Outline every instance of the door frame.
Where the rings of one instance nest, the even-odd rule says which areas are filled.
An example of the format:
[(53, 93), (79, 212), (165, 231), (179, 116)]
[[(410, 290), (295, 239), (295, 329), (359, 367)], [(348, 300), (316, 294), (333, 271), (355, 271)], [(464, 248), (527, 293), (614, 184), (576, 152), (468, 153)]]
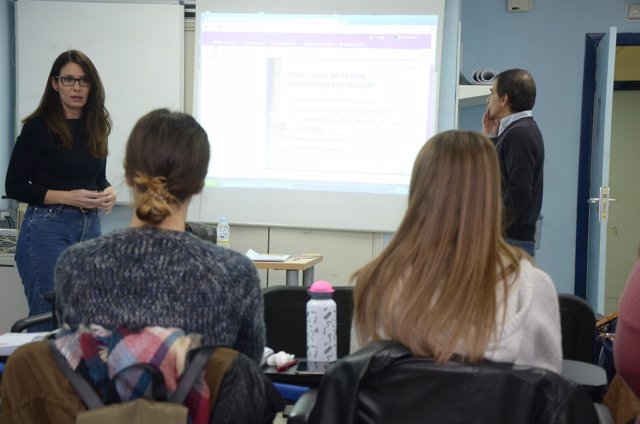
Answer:
[[(586, 299), (587, 293), (587, 269), (589, 226), (589, 207), (588, 200), (590, 196), (590, 171), (593, 119), (595, 97), (596, 65), (597, 61), (596, 54), (598, 45), (605, 33), (587, 33), (585, 40), (585, 47), (580, 134), (580, 142), (578, 176), (575, 259), (574, 286), (574, 294)], [(640, 33), (618, 33), (616, 39), (616, 46), (640, 46)]]

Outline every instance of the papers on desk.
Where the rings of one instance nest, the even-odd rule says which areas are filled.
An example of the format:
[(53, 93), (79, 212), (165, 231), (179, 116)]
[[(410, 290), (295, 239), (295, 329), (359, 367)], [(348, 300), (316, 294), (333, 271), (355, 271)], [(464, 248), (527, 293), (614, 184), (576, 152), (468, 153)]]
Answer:
[(7, 333), (0, 335), (0, 356), (8, 356), (12, 353), (19, 347), (25, 344), (35, 341), (42, 340), (52, 332), (36, 332), (34, 333)]
[(266, 262), (283, 262), (289, 259), (291, 255), (281, 254), (261, 254), (251, 249), (249, 249), (246, 254), (246, 256), (253, 261)]
[(265, 365), (267, 363), (267, 359), (272, 355), (274, 354), (274, 350), (268, 347), (265, 347), (263, 352), (263, 356), (261, 361), (261, 365)]

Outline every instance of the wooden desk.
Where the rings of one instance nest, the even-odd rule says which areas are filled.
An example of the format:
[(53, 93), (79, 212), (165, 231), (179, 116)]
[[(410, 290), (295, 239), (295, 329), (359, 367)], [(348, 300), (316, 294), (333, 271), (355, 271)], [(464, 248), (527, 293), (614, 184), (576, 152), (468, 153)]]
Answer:
[(301, 254), (297, 255), (292, 255), (287, 261), (279, 262), (253, 261), (257, 269), (278, 270), (286, 270), (286, 286), (297, 286), (299, 271), (302, 270), (303, 274), (303, 286), (309, 286), (313, 283), (314, 277), (314, 265), (322, 261), (323, 257), (322, 255), (314, 254)]

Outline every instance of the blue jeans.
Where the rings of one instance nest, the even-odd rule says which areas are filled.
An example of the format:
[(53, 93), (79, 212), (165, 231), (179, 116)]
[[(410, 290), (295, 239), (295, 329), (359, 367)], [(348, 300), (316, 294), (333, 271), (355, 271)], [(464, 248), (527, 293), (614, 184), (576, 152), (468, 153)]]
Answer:
[[(15, 258), (18, 271), (22, 281), (29, 308), (29, 316), (51, 311), (53, 306), (40, 295), (54, 290), (54, 268), (59, 257), (66, 248), (77, 242), (97, 237), (101, 234), (100, 222), (97, 210), (83, 212), (79, 209), (56, 205), (35, 206), (29, 205), (20, 228), (17, 242)], [(47, 331), (51, 329), (51, 325), (32, 326), (29, 331)]]
[(535, 257), (535, 242), (533, 241), (526, 241), (518, 240), (507, 238), (506, 241), (513, 246), (518, 247), (522, 249), (526, 252), (533, 258)]

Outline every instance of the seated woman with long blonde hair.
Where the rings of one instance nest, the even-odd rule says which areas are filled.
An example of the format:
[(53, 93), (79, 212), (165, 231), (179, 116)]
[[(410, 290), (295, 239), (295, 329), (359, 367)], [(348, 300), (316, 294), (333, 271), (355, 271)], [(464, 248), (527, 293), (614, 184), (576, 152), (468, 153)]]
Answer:
[(395, 340), (407, 346), (415, 355), (432, 357), (443, 363), (456, 355), (471, 363), (486, 359), (545, 368), (560, 373), (562, 357), (560, 321), (557, 293), (551, 278), (533, 264), (527, 253), (505, 243), (502, 231), (502, 205), (500, 169), (494, 145), (481, 134), (462, 131), (448, 131), (436, 135), (425, 144), (416, 158), (411, 179), (407, 211), (392, 240), (380, 255), (354, 274), (356, 285), (354, 293), (354, 327), (357, 343), (361, 346), (376, 340)]

